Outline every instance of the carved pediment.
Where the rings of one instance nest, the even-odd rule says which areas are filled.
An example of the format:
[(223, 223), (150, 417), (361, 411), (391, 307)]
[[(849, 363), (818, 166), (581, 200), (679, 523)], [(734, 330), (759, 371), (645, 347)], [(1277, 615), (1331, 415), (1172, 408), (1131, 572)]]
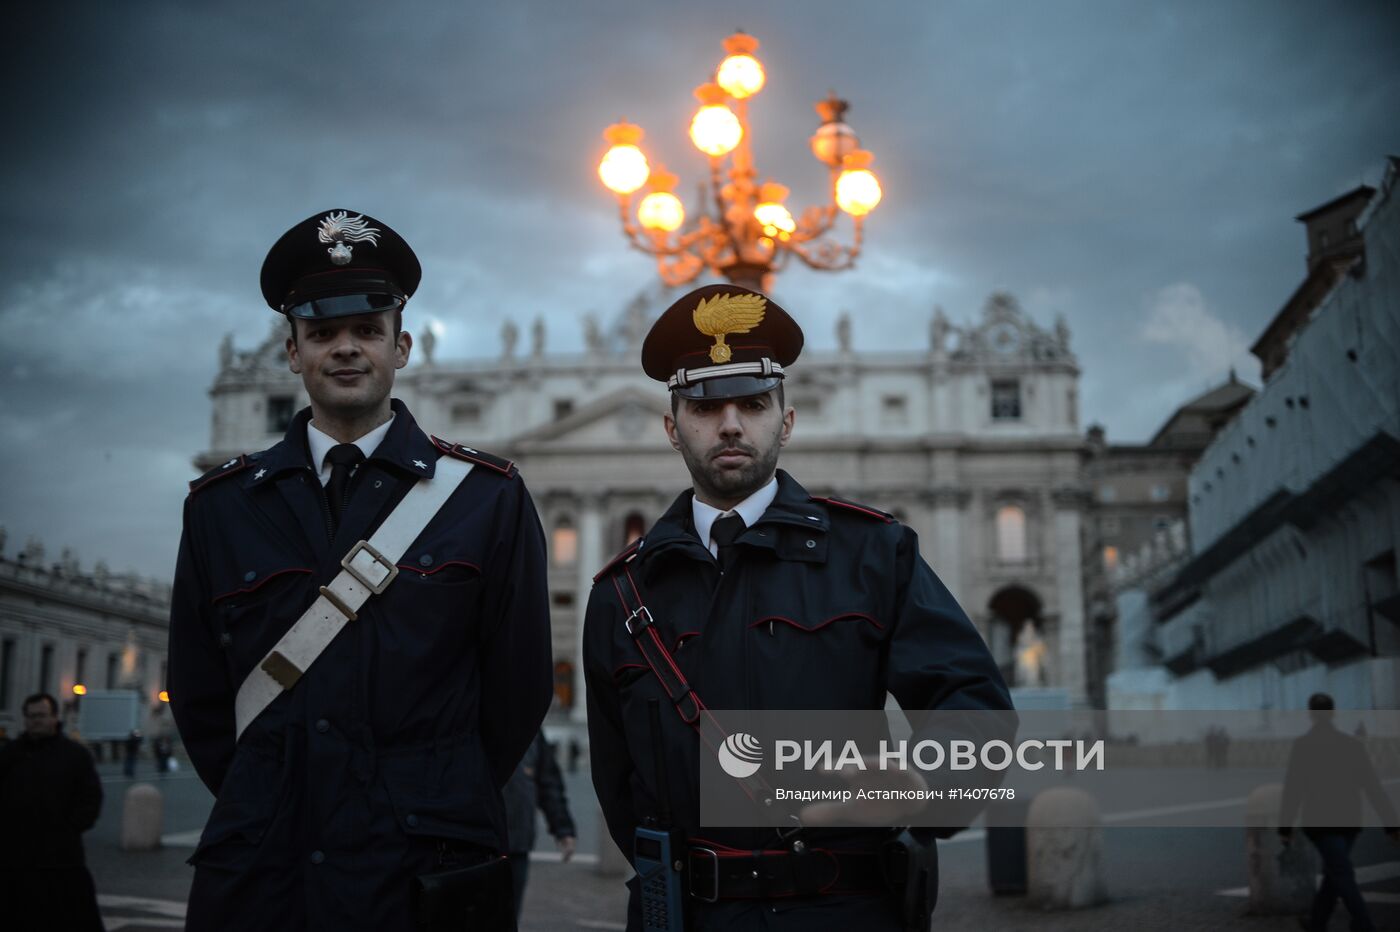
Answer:
[(666, 396), (632, 387), (625, 387), (581, 406), (565, 417), (537, 427), (511, 438), (512, 447), (531, 452), (586, 447), (668, 447), (661, 424), (662, 416), (670, 411)]
[(1075, 361), (1069, 345), (1070, 333), (1063, 316), (1057, 318), (1053, 331), (1042, 328), (1024, 311), (1014, 296), (1006, 292), (993, 292), (983, 306), (981, 321), (959, 330), (956, 349), (950, 354), (956, 359), (992, 362), (1031, 361), (1040, 362)]

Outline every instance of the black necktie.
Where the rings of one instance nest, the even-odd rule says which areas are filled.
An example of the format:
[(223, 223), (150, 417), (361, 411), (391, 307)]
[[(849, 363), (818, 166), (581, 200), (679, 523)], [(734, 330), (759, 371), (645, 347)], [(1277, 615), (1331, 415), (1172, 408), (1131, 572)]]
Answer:
[(326, 486), (326, 493), (330, 511), (332, 526), (332, 537), (338, 528), (342, 511), (349, 498), (349, 482), (354, 468), (366, 458), (358, 446), (352, 443), (343, 443), (332, 447), (326, 455), (326, 460), (332, 464), (331, 476)]
[(736, 513), (718, 519), (713, 523), (710, 536), (717, 546), (718, 558), (722, 572), (728, 569), (734, 555), (733, 543), (746, 528), (746, 524), (741, 516)]

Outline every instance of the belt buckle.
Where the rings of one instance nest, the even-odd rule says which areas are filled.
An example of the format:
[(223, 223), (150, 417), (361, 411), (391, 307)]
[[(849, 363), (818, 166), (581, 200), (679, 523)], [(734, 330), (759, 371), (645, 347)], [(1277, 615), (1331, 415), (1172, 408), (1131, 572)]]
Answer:
[(714, 849), (700, 847), (690, 847), (689, 856), (692, 861), (698, 856), (708, 856), (711, 860), (713, 871), (713, 881), (711, 894), (707, 896), (702, 894), (695, 889), (696, 872), (692, 867), (689, 873), (689, 879), (690, 895), (704, 902), (713, 903), (718, 902), (720, 884), (719, 855)]
[[(648, 609), (643, 605), (627, 616), (624, 625), (629, 635), (635, 635), (642, 630), (654, 623), (651, 615)], [(634, 629), (633, 624), (634, 620), (640, 621)]]
[[(365, 540), (359, 540), (339, 563), (343, 569), (374, 595), (382, 594), (399, 572), (399, 568)], [(368, 554), (374, 562), (384, 569), (386, 575), (379, 583), (374, 583), (352, 564), (355, 559), (362, 552)]]

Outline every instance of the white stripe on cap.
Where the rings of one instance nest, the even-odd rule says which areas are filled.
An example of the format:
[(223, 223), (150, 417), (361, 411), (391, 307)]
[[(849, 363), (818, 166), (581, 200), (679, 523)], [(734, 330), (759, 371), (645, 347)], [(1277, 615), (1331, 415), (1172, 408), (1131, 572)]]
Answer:
[(744, 375), (767, 377), (784, 375), (784, 368), (766, 357), (758, 361), (726, 364), (692, 369), (681, 368), (668, 381), (668, 389), (685, 387), (696, 382), (719, 378)]

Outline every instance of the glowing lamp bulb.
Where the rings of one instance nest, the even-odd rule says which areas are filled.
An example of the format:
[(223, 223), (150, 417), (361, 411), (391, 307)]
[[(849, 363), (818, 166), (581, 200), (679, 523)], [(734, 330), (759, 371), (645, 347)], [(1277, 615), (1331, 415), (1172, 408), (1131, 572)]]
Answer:
[(639, 205), (637, 213), (638, 220), (643, 227), (649, 230), (663, 232), (673, 232), (684, 223), (685, 213), (681, 201), (672, 193), (665, 191), (656, 191), (645, 196)]
[(619, 144), (611, 147), (600, 162), (598, 173), (605, 186), (619, 195), (629, 195), (644, 185), (649, 177), (650, 169), (645, 156), (635, 144)]
[(857, 150), (846, 155), (843, 161), (843, 169), (836, 182), (836, 200), (840, 209), (855, 217), (864, 216), (876, 207), (882, 198), (882, 191), (878, 180), (869, 167), (873, 162), (873, 156), (866, 150)]
[(168, 691), (162, 689), (158, 694), (158, 699), (162, 702), (168, 703), (170, 700)]
[(731, 151), (739, 144), (743, 133), (742, 126), (736, 115), (724, 104), (704, 105), (698, 110), (690, 126), (690, 136), (697, 149), (713, 157), (723, 156)]
[(779, 235), (783, 238), (795, 231), (796, 223), (789, 210), (781, 203), (770, 201), (759, 204), (754, 211), (754, 217), (763, 226), (765, 234), (770, 237)]
[(87, 689), (85, 685), (81, 684), (75, 684), (72, 688), (73, 695), (81, 697), (87, 694)]
[(761, 63), (753, 56), (747, 53), (730, 55), (723, 60), (717, 72), (716, 82), (734, 99), (744, 99), (758, 93), (765, 86), (766, 76)]

